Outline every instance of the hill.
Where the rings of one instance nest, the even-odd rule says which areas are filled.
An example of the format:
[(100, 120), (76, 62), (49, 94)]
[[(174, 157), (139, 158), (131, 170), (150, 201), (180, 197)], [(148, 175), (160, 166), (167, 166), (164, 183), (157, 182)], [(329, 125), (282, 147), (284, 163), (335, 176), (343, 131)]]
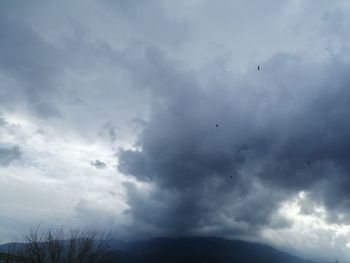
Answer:
[(129, 243), (121, 248), (115, 248), (109, 254), (105, 262), (138, 263), (191, 263), (195, 262), (204, 263), (221, 263), (232, 262), (255, 263), (312, 263), (312, 261), (305, 260), (277, 250), (269, 246), (265, 245), (237, 240), (229, 240), (218, 238), (191, 237), (193, 238), (157, 238), (146, 241)]

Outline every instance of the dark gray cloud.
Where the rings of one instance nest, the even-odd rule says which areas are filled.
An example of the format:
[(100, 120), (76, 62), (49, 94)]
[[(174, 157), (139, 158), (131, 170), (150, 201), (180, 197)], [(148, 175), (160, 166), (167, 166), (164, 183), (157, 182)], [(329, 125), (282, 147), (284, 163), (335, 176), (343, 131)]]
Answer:
[(53, 43), (46, 39), (30, 25), (15, 15), (7, 15), (2, 11), (0, 21), (0, 36), (3, 40), (0, 44), (0, 69), (3, 76), (10, 83), (3, 83), (0, 99), (2, 103), (2, 108), (7, 108), (13, 110), (14, 105), (18, 108), (25, 108), (38, 117), (42, 118), (55, 117), (63, 117), (66, 110), (64, 106), (78, 105), (77, 101), (86, 104), (78, 92), (79, 88), (75, 89), (66, 84), (65, 79), (73, 72), (78, 72), (78, 74), (85, 74), (84, 71), (88, 68), (92, 68), (99, 63), (105, 63), (110, 64), (112, 55), (114, 60), (118, 53), (114, 54), (108, 44), (102, 41), (93, 42), (86, 39), (84, 31), (80, 32), (78, 24), (73, 26), (76, 30), (72, 36), (62, 36), (59, 42)]
[[(0, 140), (6, 147), (1, 147), (1, 168), (6, 175), (1, 183), (3, 193), (14, 195), (11, 218), (18, 218), (18, 207), (29, 208), (33, 218), (45, 217), (69, 224), (69, 216), (87, 224), (106, 218), (111, 229), (115, 226), (128, 237), (202, 234), (245, 237), (263, 236), (264, 230), (279, 234), (293, 231), (298, 218), (290, 221), (276, 213), (284, 201), (290, 202), (304, 190), (307, 197), (299, 200), (300, 213), (323, 219), (323, 214), (314, 205), (326, 208), (328, 222), (349, 223), (349, 124), (349, 31), (349, 6), (344, 0), (324, 1), (258, 1), (168, 1), (152, 0), (145, 2), (131, 0), (105, 1), (48, 1), (41, 3), (13, 1), (0, 4), (0, 112)], [(135, 178), (142, 184), (106, 169), (102, 179), (94, 168), (104, 169), (120, 146), (124, 147), (118, 154), (119, 172)], [(45, 177), (65, 173), (60, 189)], [(325, 244), (334, 241), (330, 227), (325, 238), (324, 232), (316, 233)], [(22, 148), (25, 153), (21, 159), (25, 165), (12, 169), (11, 161), (19, 158)], [(25, 188), (17, 180), (31, 183), (25, 189), (31, 197), (16, 194)], [(278, 237), (276, 243), (292, 240), (294, 234)], [(44, 205), (40, 198), (53, 194)], [(81, 200), (73, 210), (71, 200)], [(103, 156), (104, 160), (91, 159), (91, 150), (97, 158)], [(46, 209), (37, 210), (37, 201)], [(304, 232), (314, 237), (313, 229)], [(55, 191), (40, 193), (52, 187)], [(304, 247), (304, 240), (295, 242)], [(32, 186), (32, 175), (37, 179)], [(344, 249), (347, 241), (341, 240)]]
[[(3, 87), (4, 91), (0, 98), (3, 103), (7, 103), (17, 101), (24, 96), (32, 104), (34, 109), (36, 104), (46, 103), (47, 96), (54, 90), (53, 79), (58, 70), (62, 65), (60, 50), (48, 43), (37, 33), (29, 26), (20, 20), (1, 14), (0, 36), (2, 40), (0, 46), (0, 69), (19, 81), (19, 85), (15, 85), (8, 87)], [(43, 115), (44, 113), (50, 114), (54, 109), (47, 111), (41, 111)], [(40, 111), (40, 106), (37, 110)]]
[(12, 161), (20, 159), (22, 153), (19, 146), (17, 145), (14, 146), (10, 148), (6, 148), (2, 146), (0, 146), (0, 165), (3, 166), (9, 166)]
[(99, 169), (105, 169), (107, 166), (108, 165), (104, 162), (97, 159), (93, 161), (90, 161), (90, 164), (96, 168)]
[(105, 0), (100, 3), (108, 12), (118, 24), (123, 25), (118, 28), (121, 35), (122, 34), (127, 34), (131, 39), (153, 45), (167, 46), (175, 49), (182, 45), (184, 41), (189, 34), (190, 26), (184, 15), (179, 12), (173, 12), (177, 7), (177, 5), (171, 2), (165, 3), (163, 1), (153, 0), (146, 2), (137, 1), (133, 0), (129, 1), (120, 0), (116, 1)]
[(133, 69), (138, 81), (152, 90), (154, 99), (150, 117), (138, 139), (136, 146), (139, 150), (121, 150), (119, 156), (119, 171), (133, 176), (141, 181), (152, 182), (154, 189), (147, 195), (133, 185), (128, 185), (129, 212), (137, 225), (143, 225), (169, 233), (210, 233), (220, 234), (227, 233), (227, 229), (242, 234), (256, 233), (261, 227), (287, 227), (289, 222), (271, 223), (279, 221), (275, 213), (281, 202), (298, 191), (310, 191), (314, 199), (325, 204), (330, 213), (348, 212), (350, 195), (348, 193), (350, 168), (348, 160), (350, 153), (349, 133), (350, 101), (348, 72), (350, 64), (339, 56), (316, 63), (302, 57), (284, 53), (278, 54), (265, 61), (260, 72), (253, 67), (246, 75), (234, 80), (229, 78), (210, 83), (213, 87), (200, 86), (194, 72), (184, 70), (156, 49), (146, 49), (142, 69)]

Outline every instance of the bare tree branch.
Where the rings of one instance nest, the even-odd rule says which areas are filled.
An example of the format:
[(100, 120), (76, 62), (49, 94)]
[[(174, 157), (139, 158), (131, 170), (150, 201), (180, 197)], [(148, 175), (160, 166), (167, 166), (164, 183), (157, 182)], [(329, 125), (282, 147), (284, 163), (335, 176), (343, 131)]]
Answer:
[(67, 234), (61, 229), (51, 229), (42, 231), (39, 226), (32, 229), (28, 234), (24, 236), (25, 242), (26, 241), (24, 254), (31, 259), (33, 263), (98, 263), (105, 257), (110, 245), (111, 239), (109, 235), (103, 235), (95, 231), (82, 231), (78, 229), (72, 229)]

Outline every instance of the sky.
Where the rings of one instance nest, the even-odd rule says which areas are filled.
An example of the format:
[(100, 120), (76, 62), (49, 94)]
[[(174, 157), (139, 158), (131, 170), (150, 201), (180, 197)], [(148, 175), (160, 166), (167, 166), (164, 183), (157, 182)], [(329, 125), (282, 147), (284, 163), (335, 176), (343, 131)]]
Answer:
[(104, 229), (113, 232), (117, 238), (131, 240), (165, 236), (211, 236), (258, 241), (304, 257), (329, 260), (350, 258), (350, 121), (350, 2), (345, 0), (265, 0), (194, 0), (180, 1), (176, 0), (26, 1), (13, 0), (0, 2), (0, 244), (18, 239), (32, 227), (37, 225)]

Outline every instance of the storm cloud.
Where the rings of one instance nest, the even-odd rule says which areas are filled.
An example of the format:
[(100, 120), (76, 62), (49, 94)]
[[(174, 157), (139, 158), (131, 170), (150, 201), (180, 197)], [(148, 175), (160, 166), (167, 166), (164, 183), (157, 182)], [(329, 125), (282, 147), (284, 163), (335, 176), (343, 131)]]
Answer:
[[(350, 48), (350, 5), (345, 1), (261, 1), (257, 0), (185, 1), (75, 1), (20, 2), (15, 0), (1, 3), (0, 20), (0, 216), (6, 219), (0, 222), (0, 242), (5, 242), (28, 226), (44, 221), (47, 225), (61, 225), (110, 227), (120, 238), (137, 239), (166, 235), (210, 235), (259, 241), (313, 256), (328, 252), (347, 258), (350, 233), (349, 199), (350, 113)], [(24, 226), (20, 230), (10, 222)]]
[(106, 166), (106, 163), (97, 159), (93, 161), (90, 161), (90, 164), (96, 168), (98, 169), (102, 169), (106, 168), (107, 164)]
[[(136, 150), (121, 150), (119, 157), (119, 170), (136, 178), (140, 181), (151, 182), (154, 187), (146, 197), (134, 187), (128, 186), (129, 211), (137, 223), (142, 222), (167, 233), (190, 234), (196, 233), (215, 234), (230, 231), (256, 231), (272, 222), (279, 204), (291, 195), (303, 191), (310, 192), (313, 197), (325, 205), (331, 214), (348, 213), (349, 167), (350, 144), (348, 139), (350, 110), (349, 77), (349, 62), (341, 56), (333, 57), (317, 62), (296, 55), (283, 53), (275, 55), (264, 62), (260, 72), (253, 68), (240, 78), (232, 80), (226, 71), (221, 74), (228, 76), (219, 83), (212, 82), (207, 86), (200, 85), (193, 72), (182, 70), (159, 52), (146, 50), (144, 59), (147, 66), (147, 79), (141, 82), (151, 88), (154, 100), (150, 117), (139, 137), (135, 146)], [(336, 215), (328, 220), (340, 220)], [(286, 227), (288, 223), (275, 226)], [(349, 222), (347, 217), (341, 219)]]

